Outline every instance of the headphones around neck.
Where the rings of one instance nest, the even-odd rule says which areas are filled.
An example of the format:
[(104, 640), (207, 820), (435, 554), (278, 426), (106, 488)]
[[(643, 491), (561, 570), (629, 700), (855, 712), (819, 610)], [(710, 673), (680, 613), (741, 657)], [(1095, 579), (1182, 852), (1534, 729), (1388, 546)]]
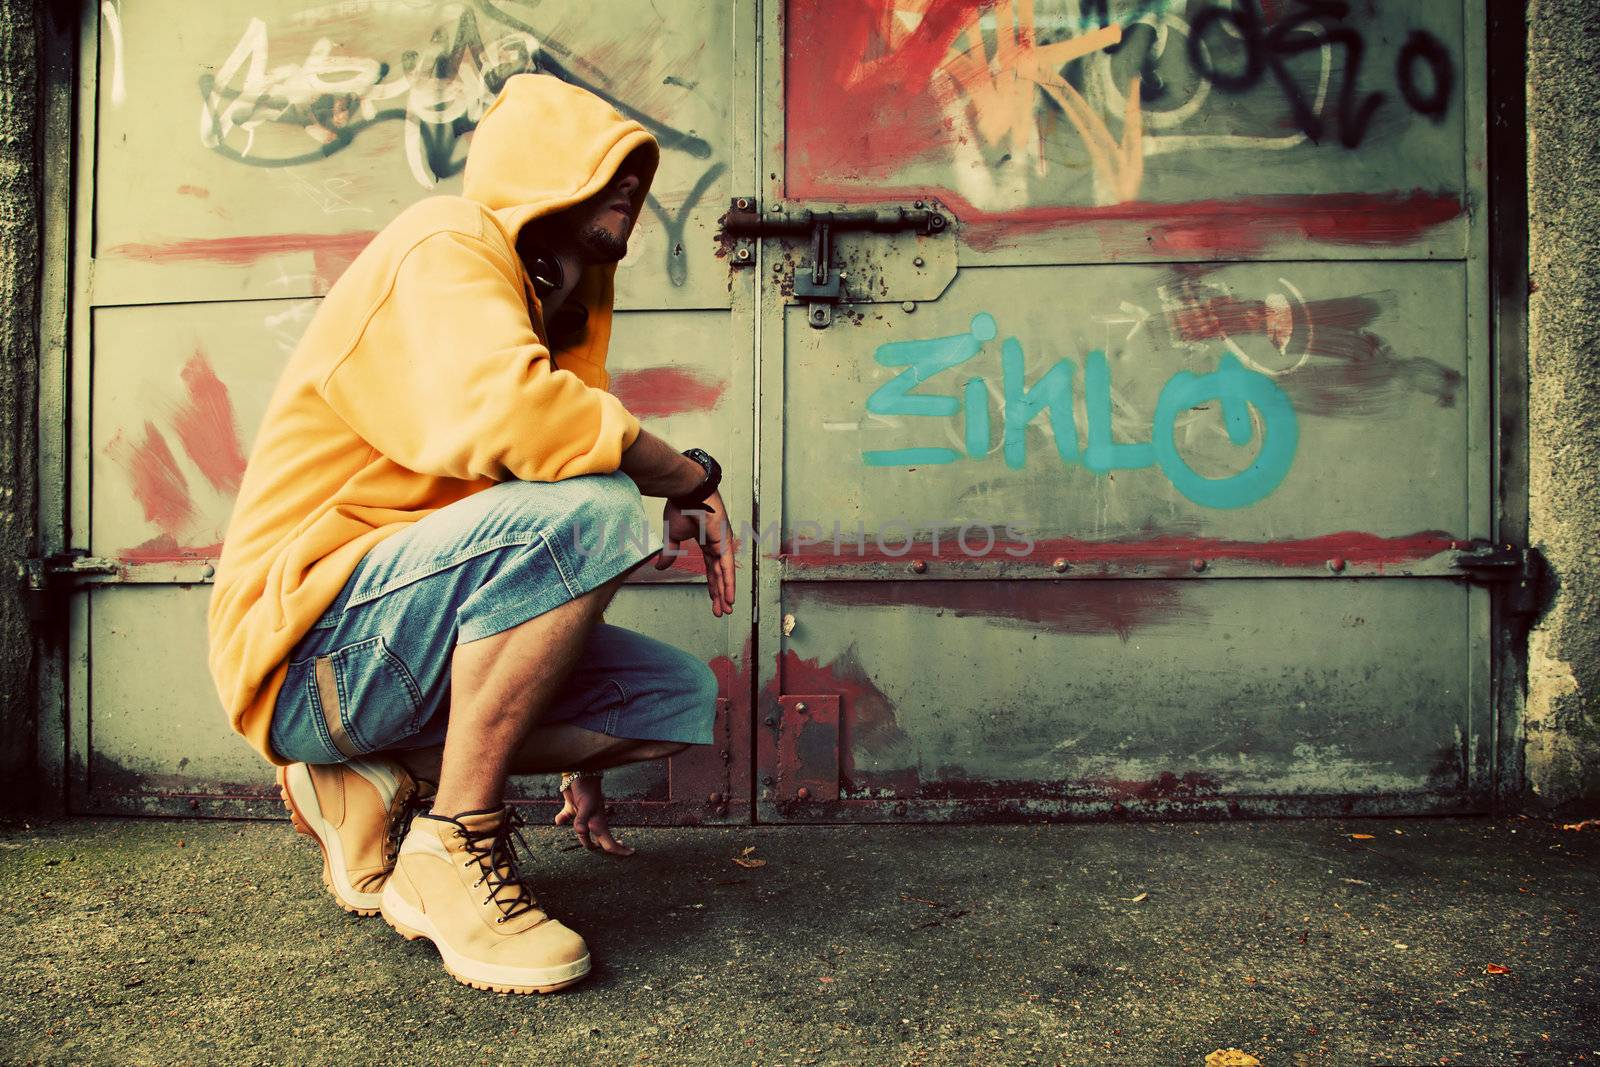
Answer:
[(529, 274), (537, 295), (543, 299), (562, 287), (564, 279), (563, 271), (558, 260), (543, 253), (535, 253), (528, 264)]

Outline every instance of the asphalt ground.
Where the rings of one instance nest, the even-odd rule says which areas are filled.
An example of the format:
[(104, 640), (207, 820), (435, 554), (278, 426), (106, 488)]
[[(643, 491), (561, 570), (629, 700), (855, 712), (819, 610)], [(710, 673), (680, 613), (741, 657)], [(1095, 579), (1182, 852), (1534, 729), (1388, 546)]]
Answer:
[(0, 825), (0, 1058), (7, 1062), (135, 1063), (922, 1064), (1193, 1064), (1231, 1047), (1265, 1064), (1600, 1064), (1600, 827), (1574, 831), (1531, 818), (1093, 824), (624, 829), (637, 854), (626, 859), (584, 852), (566, 828), (534, 829), (529, 874), (543, 907), (585, 935), (596, 963), (586, 982), (550, 996), (509, 997), (470, 989), (449, 978), (428, 942), (405, 943), (381, 919), (347, 916), (324, 892), (316, 847), (284, 823), (94, 819)]

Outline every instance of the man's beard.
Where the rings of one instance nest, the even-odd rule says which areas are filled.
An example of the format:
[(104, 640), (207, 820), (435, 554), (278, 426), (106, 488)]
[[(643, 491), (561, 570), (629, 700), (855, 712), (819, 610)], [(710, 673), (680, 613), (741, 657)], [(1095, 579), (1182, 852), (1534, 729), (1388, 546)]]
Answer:
[(591, 224), (577, 235), (577, 242), (585, 260), (592, 263), (616, 263), (625, 257), (628, 249), (627, 236), (619, 236), (600, 226)]

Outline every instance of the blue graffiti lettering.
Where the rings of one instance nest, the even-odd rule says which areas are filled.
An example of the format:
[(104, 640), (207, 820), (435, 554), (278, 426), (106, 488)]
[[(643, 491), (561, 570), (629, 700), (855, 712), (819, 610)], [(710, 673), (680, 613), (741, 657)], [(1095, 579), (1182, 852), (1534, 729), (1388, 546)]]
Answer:
[[(1223, 356), (1216, 371), (1202, 375), (1183, 370), (1169, 379), (1158, 398), (1149, 442), (1113, 441), (1111, 369), (1104, 351), (1090, 351), (1083, 360), (1087, 443), (1081, 452), (1073, 409), (1075, 365), (1061, 359), (1031, 386), (1025, 382), (1024, 352), (1017, 338), (1008, 338), (1001, 344), (1002, 406), (1002, 450), (1006, 466), (1020, 470), (1026, 462), (1026, 429), (1041, 412), (1046, 416), (1060, 460), (1080, 464), (1095, 474), (1158, 467), (1178, 492), (1200, 506), (1222, 509), (1250, 506), (1271, 494), (1289, 473), (1298, 445), (1298, 422), (1291, 401), (1271, 377), (1248, 369), (1231, 353)], [(967, 332), (953, 336), (883, 344), (874, 353), (879, 365), (907, 368), (876, 389), (867, 400), (867, 411), (881, 415), (964, 416), (963, 442), (967, 458), (980, 459), (990, 451), (991, 427), (986, 380), (977, 376), (965, 380), (961, 397), (911, 391), (937, 374), (973, 359), (999, 332), (992, 314), (975, 314)], [(1242, 471), (1216, 479), (1199, 474), (1183, 458), (1174, 439), (1178, 419), (1185, 411), (1219, 401), (1228, 440), (1243, 448), (1255, 437), (1252, 408), (1259, 420), (1261, 438), (1255, 459)], [(878, 467), (950, 464), (963, 458), (957, 448), (927, 447), (862, 451), (865, 464)]]
[(1109, 365), (1105, 352), (1097, 350), (1089, 352), (1085, 362), (1085, 387), (1088, 429), (1088, 440), (1084, 455), (1084, 466), (1099, 475), (1115, 469), (1139, 469), (1153, 465), (1157, 459), (1149, 443), (1116, 443), (1112, 441), (1112, 420)]
[[(948, 337), (883, 344), (874, 353), (876, 361), (882, 366), (905, 366), (905, 370), (883, 384), (868, 397), (866, 407), (869, 412), (882, 415), (912, 415), (949, 416), (958, 413), (962, 402), (954, 396), (912, 393), (914, 388), (935, 374), (970, 360), (997, 334), (995, 318), (984, 312), (972, 317), (969, 332)], [(870, 467), (949, 463), (961, 458), (957, 450), (946, 448), (914, 448), (863, 452), (864, 460)], [(969, 453), (974, 443), (971, 426), (966, 441)], [(987, 412), (984, 408), (985, 440), (987, 436)], [(970, 411), (971, 392), (967, 396)]]
[[(1165, 386), (1157, 402), (1152, 441), (1157, 462), (1177, 490), (1193, 502), (1213, 508), (1237, 508), (1251, 505), (1269, 495), (1288, 474), (1298, 445), (1298, 420), (1288, 397), (1269, 376), (1246, 369), (1233, 354), (1225, 354), (1217, 371), (1199, 376), (1186, 371), (1174, 375)], [(1253, 435), (1249, 408), (1254, 405), (1262, 420), (1262, 441), (1255, 460), (1245, 469), (1226, 478), (1210, 479), (1196, 474), (1183, 458), (1174, 443), (1175, 420), (1182, 411), (1215, 400), (1220, 401), (1228, 438), (1237, 446), (1249, 444)]]
[(1075, 420), (1073, 414), (1073, 384), (1075, 368), (1065, 361), (1059, 362), (1031, 388), (1024, 388), (1024, 356), (1019, 341), (1009, 337), (1002, 345), (1002, 375), (1005, 399), (1003, 413), (1003, 449), (1007, 465), (1018, 470), (1025, 464), (1025, 428), (1040, 411), (1046, 410), (1058, 453), (1064, 462), (1075, 462), (1079, 459)]

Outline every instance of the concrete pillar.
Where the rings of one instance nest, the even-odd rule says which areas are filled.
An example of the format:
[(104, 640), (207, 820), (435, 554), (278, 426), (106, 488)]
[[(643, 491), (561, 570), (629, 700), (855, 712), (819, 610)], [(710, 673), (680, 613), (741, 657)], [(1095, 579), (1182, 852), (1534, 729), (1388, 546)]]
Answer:
[(1578, 810), (1600, 804), (1600, 140), (1596, 140), (1595, 105), (1600, 95), (1600, 7), (1591, 0), (1533, 0), (1529, 7), (1528, 80), (1530, 259), (1529, 348), (1530, 541), (1545, 553), (1559, 584), (1553, 606), (1530, 635), (1525, 761), (1530, 801), (1550, 808)]
[(40, 254), (40, 182), (38, 29), (41, 10), (34, 0), (0, 0), (0, 811), (35, 806), (31, 795), (36, 765), (37, 711), (33, 641), (18, 575), (21, 561), (34, 554), (36, 506), (36, 401), (38, 377), (38, 313)]

